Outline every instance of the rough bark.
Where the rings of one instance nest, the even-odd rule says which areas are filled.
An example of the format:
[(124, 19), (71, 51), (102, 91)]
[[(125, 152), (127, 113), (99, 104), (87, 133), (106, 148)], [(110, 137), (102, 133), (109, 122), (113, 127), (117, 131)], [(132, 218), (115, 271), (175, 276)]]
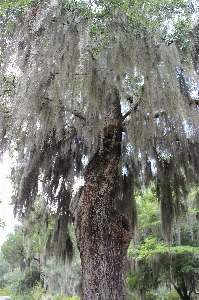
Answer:
[(121, 134), (118, 129), (116, 133), (110, 134), (104, 138), (103, 149), (95, 154), (85, 170), (85, 183), (82, 197), (79, 203), (77, 218), (77, 240), (82, 262), (82, 300), (98, 300), (96, 299), (105, 300), (121, 300), (125, 299), (126, 257), (126, 251), (132, 236), (132, 228), (126, 216), (117, 212), (114, 208), (114, 192), (118, 175), (118, 164), (120, 156), (120, 150)]

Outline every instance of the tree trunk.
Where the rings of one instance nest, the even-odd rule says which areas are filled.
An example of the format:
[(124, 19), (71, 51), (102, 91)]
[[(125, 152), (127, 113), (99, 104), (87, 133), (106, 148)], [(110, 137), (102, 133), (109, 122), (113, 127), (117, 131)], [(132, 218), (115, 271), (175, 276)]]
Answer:
[(174, 286), (175, 289), (179, 295), (182, 300), (190, 300), (191, 294), (192, 293), (188, 292), (186, 288), (180, 289), (182, 288)]
[(120, 156), (121, 133), (119, 129), (115, 134), (110, 134), (104, 139), (102, 151), (98, 151), (94, 156), (88, 165), (85, 171), (85, 183), (82, 197), (78, 204), (77, 223), (76, 235), (82, 263), (82, 300), (114, 300), (121, 300), (125, 299), (126, 290), (125, 286), (126, 272), (126, 252), (130, 241), (132, 237), (132, 228), (126, 216), (118, 213), (114, 208), (114, 195), (118, 174), (118, 164)]
[(144, 289), (139, 289), (138, 300), (146, 300), (146, 290)]

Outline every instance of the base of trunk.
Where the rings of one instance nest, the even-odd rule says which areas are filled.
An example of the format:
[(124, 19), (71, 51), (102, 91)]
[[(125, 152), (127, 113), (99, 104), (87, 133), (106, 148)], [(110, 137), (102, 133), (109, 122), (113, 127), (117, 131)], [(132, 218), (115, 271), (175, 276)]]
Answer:
[(126, 253), (129, 242), (132, 236), (132, 231), (125, 216), (116, 213), (112, 213), (103, 218), (103, 223), (95, 228), (90, 227), (90, 236), (79, 243), (82, 263), (82, 299), (93, 300), (101, 299), (108, 300), (106, 299), (113, 300), (111, 299), (124, 300), (126, 297)]

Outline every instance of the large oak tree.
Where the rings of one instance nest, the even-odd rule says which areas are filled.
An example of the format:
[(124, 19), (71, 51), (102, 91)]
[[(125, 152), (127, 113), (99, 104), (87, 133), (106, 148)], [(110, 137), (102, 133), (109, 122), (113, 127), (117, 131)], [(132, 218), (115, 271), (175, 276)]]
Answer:
[[(13, 172), (13, 179), (17, 188), (17, 192), (13, 199), (16, 215), (27, 218), (33, 208), (38, 192), (58, 216), (47, 246), (63, 257), (71, 253), (71, 242), (67, 229), (69, 222), (74, 221), (76, 228), (76, 236), (82, 263), (82, 299), (125, 299), (125, 274), (126, 252), (136, 224), (136, 208), (134, 200), (134, 189), (149, 185), (151, 181), (155, 181), (162, 212), (162, 228), (165, 238), (170, 242), (172, 226), (182, 207), (181, 203), (182, 195), (186, 199), (189, 183), (198, 180), (199, 167), (198, 148), (198, 53), (197, 12), (193, 2), (168, 0), (162, 1), (76, 1), (59, 2), (55, 5), (41, 1), (6, 1), (2, 4), (1, 63), (1, 87), (0, 136), (2, 152), (9, 148), (18, 159)], [(72, 198), (72, 189), (77, 178), (84, 178), (84, 183), (76, 197)]]

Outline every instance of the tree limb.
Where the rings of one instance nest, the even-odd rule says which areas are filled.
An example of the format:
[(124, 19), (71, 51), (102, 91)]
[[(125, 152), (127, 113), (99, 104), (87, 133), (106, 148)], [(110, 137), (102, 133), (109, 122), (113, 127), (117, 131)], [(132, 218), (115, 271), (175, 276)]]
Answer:
[(128, 112), (121, 117), (119, 119), (117, 123), (115, 124), (111, 124), (104, 128), (104, 135), (105, 137), (111, 132), (114, 130), (116, 130), (120, 128), (125, 125), (124, 124), (123, 122), (133, 111), (137, 110), (138, 106), (141, 101), (141, 97), (133, 106)]
[(120, 118), (118, 124), (121, 124), (133, 111), (137, 110), (138, 106), (141, 101), (141, 97), (128, 112)]
[[(137, 110), (138, 106), (141, 101), (141, 98), (140, 98), (127, 113), (122, 116), (118, 121), (117, 124), (114, 125), (112, 124), (105, 128), (104, 129), (104, 136), (107, 136), (110, 132), (114, 130), (122, 127), (123, 126), (123, 122), (133, 111)], [(71, 111), (72, 114), (80, 119), (82, 119), (85, 123), (86, 121), (86, 117), (85, 117), (79, 113), (75, 111)]]
[(196, 100), (190, 100), (189, 102), (189, 106), (191, 106), (193, 104), (199, 105), (199, 99), (194, 99)]
[(75, 111), (72, 111), (72, 114), (77, 117), (81, 119), (86, 122), (86, 118), (79, 113)]

